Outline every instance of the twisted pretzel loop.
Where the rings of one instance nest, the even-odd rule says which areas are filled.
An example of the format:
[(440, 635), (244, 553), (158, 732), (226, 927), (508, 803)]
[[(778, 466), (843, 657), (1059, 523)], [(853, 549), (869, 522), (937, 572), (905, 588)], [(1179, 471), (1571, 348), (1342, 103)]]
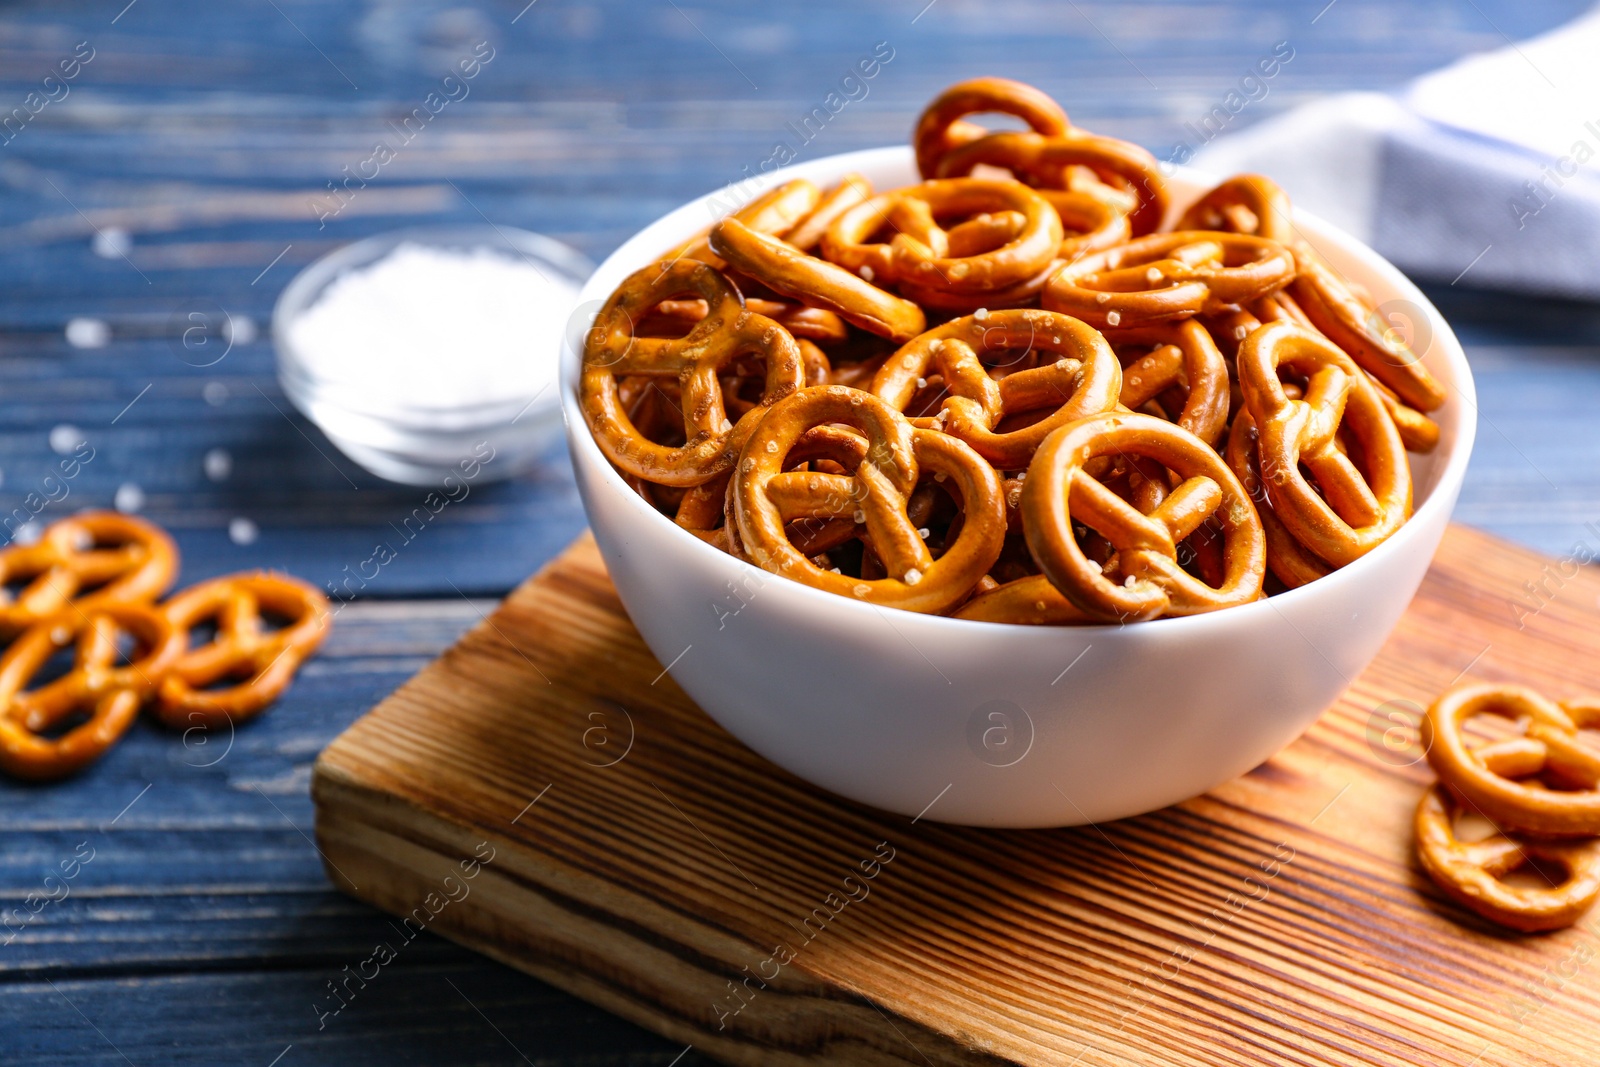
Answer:
[(1180, 231), (1143, 237), (1065, 265), (1046, 285), (1042, 302), (1046, 308), (1076, 317), (1100, 328), (1146, 326), (1244, 304), (1279, 290), (1294, 278), (1295, 264), (1289, 251), (1275, 242), (1251, 236), (1204, 231)]
[[(139, 518), (112, 511), (90, 511), (59, 520), (46, 528), (38, 541), (30, 545), (11, 545), (0, 551), (0, 632), (14, 632), (52, 617), (72, 602), (80, 611), (90, 611), (101, 604), (116, 601), (151, 602), (168, 589), (177, 571), (177, 550), (171, 538), (163, 530)], [(24, 580), (28, 583), (13, 599), (3, 586)]]
[(1103, 180), (1120, 183), (1133, 194), (1134, 206), (1126, 215), (1131, 234), (1137, 237), (1156, 231), (1166, 214), (1169, 199), (1164, 178), (1154, 157), (1141, 147), (1112, 138), (1096, 136), (1074, 129), (1062, 135), (1047, 136), (1031, 132), (996, 132), (953, 148), (941, 158), (935, 173), (940, 179), (968, 176), (978, 164), (1006, 168), (1030, 184), (1043, 187), (1058, 186), (1066, 169), (1076, 166), (1087, 167)]
[[(254, 572), (221, 577), (183, 590), (160, 608), (185, 641), (193, 627), (208, 620), (216, 623), (216, 635), (207, 643), (184, 652), (160, 684), (156, 714), (166, 725), (180, 728), (240, 721), (256, 714), (278, 697), (325, 636), (330, 622), (326, 597), (311, 585), (281, 574)], [(269, 632), (263, 629), (262, 611), (288, 618), (285, 628)], [(209, 688), (222, 679), (239, 677), (237, 685), (220, 689)]]
[[(906, 409), (917, 389), (917, 383), (938, 369), (949, 392), (938, 418), (913, 420), (913, 425), (954, 434), (1000, 470), (1019, 470), (1028, 464), (1041, 441), (1056, 428), (1079, 418), (1113, 409), (1124, 379), (1115, 355), (1099, 333), (1073, 318), (1039, 310), (1009, 310), (959, 318), (923, 334), (892, 355), (875, 376), (871, 390), (899, 412)], [(1018, 349), (1056, 355), (1054, 363), (1011, 373), (996, 383), (985, 368), (978, 354)], [(1030, 425), (1004, 433), (996, 429), (1007, 415), (1041, 410), (1049, 414)]]
[[(600, 310), (586, 342), (580, 388), (583, 410), (598, 444), (612, 462), (626, 472), (664, 485), (691, 486), (708, 480), (733, 466), (739, 442), (769, 405), (803, 386), (804, 374), (801, 352), (793, 337), (776, 322), (748, 311), (737, 288), (712, 267), (694, 260), (682, 259), (638, 271), (623, 282)], [(627, 375), (674, 379), (680, 392), (686, 442), (675, 448), (655, 443), (632, 424), (618, 391), (618, 379)], [(738, 430), (728, 419), (718, 373), (747, 354), (761, 356), (765, 362), (765, 383), (759, 402), (741, 417)], [(632, 326), (663, 300), (687, 295), (705, 300), (709, 312), (681, 339), (636, 337)]]
[[(929, 181), (873, 197), (841, 214), (825, 234), (821, 247), (825, 258), (872, 281), (905, 282), (921, 286), (939, 286), (964, 292), (1005, 290), (1033, 279), (1052, 262), (1063, 241), (1061, 218), (1041, 195), (1017, 183), (968, 178)], [(959, 225), (947, 230), (937, 220), (941, 217), (971, 221), (985, 214), (992, 218), (965, 232)], [(885, 226), (896, 231), (887, 244), (870, 239)], [(996, 223), (991, 216), (1010, 213)]]
[[(746, 442), (732, 485), (734, 516), (744, 553), (761, 567), (822, 590), (876, 604), (923, 612), (938, 613), (959, 603), (997, 558), (1006, 532), (1001, 485), (996, 472), (963, 442), (938, 432), (917, 429), (885, 402), (867, 393), (836, 386), (807, 388), (773, 406)], [(855, 578), (820, 568), (790, 542), (784, 526), (797, 519), (853, 518), (862, 525), (889, 576), (875, 581)], [(866, 453), (853, 473), (845, 475), (783, 470), (788, 456), (808, 430), (833, 423), (852, 427), (866, 438)], [(939, 475), (958, 496), (963, 519), (958, 537), (936, 560), (908, 515), (908, 500), (924, 471)]]
[[(1340, 567), (1367, 553), (1398, 530), (1411, 514), (1411, 479), (1403, 443), (1373, 384), (1345, 353), (1317, 335), (1286, 322), (1266, 323), (1242, 341), (1236, 360), (1243, 401), (1258, 431), (1258, 459), (1273, 511), (1300, 544), (1329, 563)], [(1279, 376), (1281, 369), (1293, 370), (1306, 378), (1303, 399), (1290, 399)], [(1341, 429), (1359, 446), (1365, 473), (1346, 452)], [(1314, 487), (1302, 471), (1302, 465), (1317, 479)]]
[(1022, 119), (1036, 134), (1061, 135), (1070, 129), (1069, 119), (1058, 103), (1048, 95), (1030, 85), (1009, 79), (986, 77), (953, 84), (934, 98), (920, 116), (911, 138), (919, 171), (923, 179), (935, 177), (938, 164), (951, 150), (987, 135), (990, 131), (978, 124), (963, 120), (966, 115), (985, 113), (1003, 113)]
[(775, 292), (799, 301), (811, 307), (825, 309), (866, 330), (902, 343), (922, 333), (927, 323), (919, 305), (900, 298), (827, 261), (808, 254), (776, 238), (759, 233), (735, 219), (727, 219), (714, 226), (710, 235), (711, 246), (734, 268), (768, 286)]
[[(0, 768), (15, 777), (42, 780), (65, 777), (97, 759), (129, 729), (142, 703), (152, 695), (183, 652), (183, 636), (160, 611), (141, 603), (102, 601), (87, 612), (74, 606), (25, 630), (0, 657)], [(27, 684), (61, 648), (76, 642), (72, 669), (37, 689), (25, 690)], [(87, 720), (53, 739), (43, 735), (76, 713), (88, 713)], [(137, 647), (135, 657), (120, 667), (118, 640), (124, 634), (132, 637)]]
[[(1600, 699), (1557, 704), (1525, 686), (1463, 684), (1439, 696), (1422, 722), (1421, 739), (1433, 770), (1473, 807), (1504, 829), (1549, 835), (1600, 835), (1600, 755), (1579, 740), (1578, 730), (1600, 726)], [(1515, 764), (1490, 764), (1491, 748), (1470, 749), (1462, 732), (1467, 721), (1480, 713), (1527, 721), (1525, 735), (1497, 747), (1502, 762), (1515, 755)], [(1562, 788), (1553, 790), (1537, 780), (1541, 777), (1553, 778)]]
[[(1114, 413), (1085, 418), (1058, 429), (1042, 443), (1029, 469), (1021, 500), (1028, 546), (1041, 570), (1069, 601), (1092, 617), (1111, 622), (1200, 613), (1248, 602), (1259, 596), (1266, 567), (1264, 537), (1259, 518), (1235, 475), (1209, 447), (1177, 425), (1147, 415)], [(1100, 457), (1130, 456), (1152, 459), (1182, 479), (1145, 515), (1088, 472), (1089, 462)], [(1213, 587), (1184, 571), (1177, 560), (1177, 545), (1213, 517), (1225, 537), (1225, 574), (1221, 587)], [(1114, 545), (1123, 583), (1112, 582), (1103, 566), (1087, 558), (1074, 533), (1074, 523), (1083, 523)]]

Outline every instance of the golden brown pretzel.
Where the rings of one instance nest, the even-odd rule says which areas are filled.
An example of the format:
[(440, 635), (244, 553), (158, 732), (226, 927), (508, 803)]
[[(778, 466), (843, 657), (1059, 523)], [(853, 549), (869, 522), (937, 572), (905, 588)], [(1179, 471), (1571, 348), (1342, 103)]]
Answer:
[(953, 617), (967, 620), (1027, 625), (1075, 625), (1092, 624), (1099, 621), (1074, 605), (1042, 574), (1019, 578), (980, 592), (952, 613)]
[[(902, 347), (882, 366), (872, 384), (872, 391), (898, 411), (906, 410), (921, 382), (938, 371), (949, 394), (936, 418), (913, 420), (915, 425), (944, 431), (960, 438), (999, 470), (1019, 470), (1028, 464), (1041, 441), (1055, 428), (1082, 417), (1114, 409), (1123, 378), (1115, 354), (1096, 331), (1076, 319), (1032, 309), (997, 311), (963, 317), (929, 331)], [(1050, 362), (994, 380), (986, 370), (980, 355), (1007, 351), (1036, 352)], [(1050, 414), (1033, 424), (1004, 433), (997, 430), (1004, 417), (1044, 410)]]
[[(815, 184), (805, 179), (796, 179), (769, 190), (726, 217), (736, 219), (758, 232), (780, 236), (788, 233), (819, 207), (821, 194)], [(674, 261), (685, 258), (700, 261), (720, 270), (726, 265), (710, 248), (708, 230), (673, 251), (665, 259)]]
[[(847, 475), (856, 470), (867, 454), (867, 442), (861, 435), (845, 427), (826, 425), (814, 427), (802, 434), (785, 459), (783, 467), (787, 473), (809, 466), (810, 471)], [(731, 483), (732, 471), (716, 481), (689, 491), (678, 511), (677, 524), (685, 527), (685, 510), (695, 508), (690, 520), (704, 527), (690, 531), (743, 559), (750, 559), (738, 537), (732, 493), (725, 490)], [(832, 518), (809, 516), (787, 523), (785, 529), (790, 542), (803, 556), (816, 557), (863, 536), (866, 528), (849, 517)], [(691, 495), (718, 484), (719, 506), (723, 511), (722, 524), (712, 535), (703, 531), (713, 526), (709, 505), (696, 507)], [(920, 525), (923, 519), (913, 515), (913, 519)], [(916, 509), (908, 506), (908, 513)]]
[[(285, 575), (259, 571), (219, 577), (182, 590), (160, 608), (188, 645), (188, 634), (198, 623), (213, 622), (217, 628), (213, 640), (184, 652), (160, 685), (155, 714), (167, 725), (179, 728), (235, 722), (251, 717), (272, 702), (285, 689), (305, 659), (317, 649), (327, 632), (329, 619), (326, 597), (313, 586)], [(263, 611), (289, 620), (286, 626), (270, 633), (262, 628)], [(234, 686), (216, 689), (216, 683), (229, 678), (239, 679)]]
[(1424, 366), (1419, 355), (1395, 338), (1371, 308), (1304, 243), (1294, 249), (1298, 275), (1290, 291), (1314, 326), (1347, 353), (1360, 366), (1393, 391), (1406, 404), (1424, 412), (1439, 408), (1448, 396), (1443, 386)]
[(924, 285), (902, 280), (897, 287), (902, 295), (930, 311), (966, 315), (981, 310), (993, 310), (1010, 309), (1036, 305), (1038, 297), (1051, 277), (1064, 264), (1061, 259), (1053, 259), (1033, 277), (1016, 284), (995, 290), (966, 290), (947, 287), (935, 280), (934, 284)]
[[(1418, 858), (1434, 882), (1457, 903), (1500, 925), (1528, 933), (1570, 927), (1590, 909), (1600, 895), (1600, 852), (1592, 842), (1566, 843), (1513, 837), (1502, 832), (1468, 843), (1457, 838), (1453, 823), (1461, 803), (1442, 782), (1425, 792), (1414, 821)], [(1533, 863), (1564, 870), (1565, 879), (1551, 887), (1515, 886), (1503, 880), (1505, 875)], [(1477, 751), (1479, 756), (1489, 767), (1514, 768), (1523, 758), (1514, 749), (1493, 744)]]
[(784, 235), (784, 240), (802, 251), (811, 252), (820, 242), (827, 230), (842, 213), (872, 197), (873, 189), (871, 181), (857, 173), (851, 173), (844, 176), (838, 185), (824, 194), (810, 213)]
[[(729, 552), (733, 551), (725, 524), (726, 491), (731, 479), (731, 470), (716, 476), (709, 481), (684, 490), (676, 505), (664, 509), (671, 512), (676, 525), (717, 548)], [(650, 492), (642, 492), (651, 502), (655, 502)], [(640, 482), (636, 488), (648, 485)]]
[[(1053, 261), (1064, 237), (1060, 217), (1048, 201), (1020, 183), (964, 178), (932, 181), (875, 196), (838, 216), (820, 245), (825, 258), (873, 282), (907, 282), (926, 287), (936, 286), (968, 292), (1002, 290), (1033, 279)], [(1021, 215), (1021, 224), (1004, 244), (980, 250), (950, 247), (951, 235), (937, 220), (941, 218), (969, 220), (974, 216), (1009, 212)], [(890, 242), (872, 242), (872, 237), (886, 227), (895, 232)]]
[[(1046, 438), (1030, 466), (1021, 499), (1029, 549), (1045, 575), (1073, 604), (1098, 620), (1117, 622), (1205, 612), (1249, 602), (1259, 596), (1265, 571), (1265, 543), (1259, 517), (1239, 481), (1211, 448), (1177, 425), (1147, 415), (1111, 413), (1071, 422)], [(1099, 457), (1143, 457), (1164, 466), (1182, 479), (1149, 515), (1142, 513), (1089, 473), (1087, 466)], [(1221, 587), (1210, 586), (1184, 571), (1176, 559), (1178, 544), (1213, 517), (1225, 536), (1225, 576)], [(1074, 524), (1083, 524), (1108, 540), (1117, 550), (1116, 571), (1123, 579), (1113, 582), (1102, 565), (1087, 558), (1074, 533)]]
[[(1359, 558), (1393, 534), (1411, 515), (1411, 479), (1404, 447), (1374, 386), (1348, 356), (1322, 337), (1285, 322), (1273, 322), (1256, 329), (1241, 343), (1236, 362), (1242, 396), (1258, 431), (1258, 462), (1275, 513), (1301, 545), (1337, 568)], [(1278, 373), (1286, 368), (1306, 378), (1303, 400), (1288, 397)], [(1342, 450), (1338, 434), (1341, 428), (1358, 442), (1365, 472)], [(1302, 471), (1302, 466), (1317, 479), (1314, 487)]]
[(1176, 226), (1177, 230), (1216, 230), (1258, 236), (1291, 246), (1298, 238), (1293, 226), (1290, 200), (1277, 184), (1261, 175), (1243, 174), (1226, 180), (1204, 194), (1184, 212)]
[[(744, 553), (760, 567), (825, 591), (879, 605), (932, 613), (946, 610), (962, 600), (998, 557), (1005, 533), (1004, 503), (998, 474), (962, 441), (935, 431), (914, 429), (904, 417), (875, 396), (841, 386), (810, 387), (773, 406), (752, 433), (741, 455), (733, 484), (734, 517)], [(851, 577), (820, 568), (790, 542), (784, 526), (798, 519), (835, 519), (848, 517), (861, 524), (888, 576), (875, 580)], [(958, 495), (964, 519), (956, 541), (936, 560), (907, 513), (908, 501), (923, 471), (944, 476), (943, 485)], [(852, 426), (868, 440), (865, 457), (851, 475), (783, 470), (789, 454), (808, 430), (832, 424)]]
[[(832, 312), (794, 302), (759, 298), (746, 298), (746, 310), (776, 321), (798, 340), (805, 339), (819, 342), (838, 343), (847, 340), (849, 336), (845, 322)], [(705, 318), (709, 310), (705, 299), (661, 301), (635, 331), (638, 336), (679, 337)]]
[(714, 226), (710, 235), (711, 247), (734, 268), (770, 287), (773, 291), (816, 308), (825, 309), (866, 330), (902, 343), (921, 333), (927, 326), (923, 310), (915, 304), (900, 298), (827, 261), (808, 254), (776, 238), (759, 233), (735, 219), (726, 219)]
[(1152, 233), (1160, 226), (1168, 206), (1167, 186), (1154, 157), (1141, 147), (1119, 140), (1072, 130), (1063, 135), (1049, 136), (1027, 132), (995, 132), (952, 149), (940, 159), (935, 176), (941, 178), (965, 177), (978, 165), (1006, 168), (1033, 186), (1056, 186), (1067, 167), (1079, 166), (1087, 167), (1103, 180), (1119, 182), (1134, 195), (1135, 205), (1126, 217), (1134, 237)]
[(1421, 453), (1429, 453), (1436, 447), (1440, 438), (1440, 428), (1438, 424), (1421, 412), (1400, 401), (1390, 389), (1367, 372), (1376, 387), (1385, 408), (1396, 428), (1407, 451)]
[[(738, 290), (713, 268), (688, 258), (644, 268), (623, 282), (602, 307), (587, 338), (580, 389), (585, 416), (602, 451), (622, 470), (660, 484), (686, 486), (705, 482), (733, 465), (740, 441), (767, 406), (798, 389), (805, 379), (801, 353), (793, 337), (774, 321), (747, 311)], [(619, 397), (617, 379), (631, 374), (675, 380), (681, 391), (686, 442), (677, 448), (654, 443), (633, 425)], [(765, 359), (765, 382), (757, 407), (740, 418), (742, 432), (728, 422), (718, 373), (747, 354)], [(632, 325), (663, 300), (691, 295), (707, 301), (709, 314), (686, 335), (676, 339), (635, 337)]]
[(1051, 97), (1030, 85), (1004, 78), (984, 77), (958, 83), (942, 91), (921, 114), (913, 132), (912, 141), (919, 171), (923, 178), (933, 178), (941, 159), (953, 149), (987, 135), (989, 130), (975, 123), (964, 121), (964, 116), (985, 113), (1003, 113), (1022, 119), (1035, 133), (1054, 136), (1066, 133), (1071, 128), (1067, 115)]
[[(183, 652), (184, 637), (160, 611), (144, 604), (104, 600), (86, 611), (73, 606), (25, 630), (0, 657), (0, 768), (17, 777), (40, 780), (63, 778), (99, 758), (131, 725), (142, 702), (152, 695)], [(72, 670), (36, 689), (24, 692), (24, 687), (58, 650), (77, 640)], [(87, 721), (52, 739), (43, 735), (76, 713), (87, 713)], [(129, 663), (119, 666), (118, 638), (130, 635), (137, 646)]]
[(1294, 276), (1294, 259), (1285, 247), (1258, 237), (1210, 231), (1180, 231), (1142, 237), (1123, 245), (1086, 256), (1060, 270), (1047, 284), (1043, 297), (1044, 307), (1077, 317), (1099, 328), (1144, 326), (1213, 311), (1254, 300), (1284, 287)]
[(1060, 261), (1071, 262), (1084, 255), (1126, 242), (1132, 235), (1127, 214), (1110, 204), (1102, 197), (1088, 193), (1069, 190), (1039, 189), (1039, 193), (1055, 208), (1063, 226), (1064, 238), (1057, 254)]
[[(1232, 331), (1230, 335), (1234, 346), (1263, 322), (1284, 321), (1301, 327), (1310, 332), (1321, 334), (1286, 290), (1278, 291), (1251, 304), (1257, 315), (1243, 310), (1219, 317), (1207, 325), (1214, 329), (1221, 326)], [(1366, 372), (1377, 388), (1386, 410), (1394, 423), (1408, 452), (1429, 453), (1436, 447), (1440, 437), (1440, 426), (1426, 415), (1400, 401), (1390, 389)]]
[(1182, 395), (1182, 407), (1169, 414), (1171, 420), (1216, 449), (1227, 426), (1230, 381), (1226, 363), (1211, 336), (1200, 323), (1191, 319), (1139, 328), (1112, 330), (1106, 336), (1112, 345), (1153, 346), (1151, 351), (1123, 368), (1120, 402), (1133, 411), (1173, 390)]
[[(1241, 175), (1219, 184), (1188, 209), (1180, 221), (1179, 228), (1209, 228), (1256, 235), (1280, 242), (1292, 250), (1296, 263), (1296, 277), (1291, 286), (1296, 311), (1411, 407), (1423, 412), (1439, 407), (1447, 397), (1443, 387), (1423, 366), (1418, 356), (1395, 338), (1373, 309), (1294, 229), (1288, 198), (1276, 184), (1261, 175)], [(1418, 423), (1413, 432), (1426, 436), (1427, 430)]]
[(1273, 575), (1288, 588), (1296, 588), (1332, 573), (1334, 568), (1301, 545), (1285, 527), (1273, 511), (1266, 488), (1260, 476), (1257, 455), (1257, 431), (1249, 410), (1241, 410), (1234, 418), (1226, 447), (1225, 458), (1256, 506), (1266, 539), (1267, 564)]
[[(176, 546), (166, 532), (142, 519), (112, 511), (88, 511), (57, 521), (46, 528), (38, 541), (30, 545), (11, 545), (0, 551), (0, 632), (13, 633), (59, 613), (70, 601), (83, 611), (111, 601), (144, 602), (154, 601), (170, 586), (178, 567)], [(13, 599), (4, 589), (5, 584), (28, 583)]]
[[(1557, 703), (1524, 686), (1468, 684), (1449, 689), (1434, 702), (1422, 723), (1421, 742), (1435, 772), (1472, 807), (1504, 829), (1547, 835), (1600, 835), (1600, 755), (1579, 741), (1578, 730), (1600, 725), (1600, 699)], [(1498, 744), (1495, 751), (1514, 751), (1519, 756), (1514, 768), (1485, 762), (1488, 749), (1468, 749), (1463, 731), (1466, 721), (1480, 713), (1527, 720), (1526, 736)], [(1559, 789), (1546, 787), (1540, 777), (1552, 779)]]
[[(814, 427), (802, 434), (788, 454), (784, 463), (784, 471), (792, 471), (809, 463), (811, 471), (848, 475), (855, 472), (867, 455), (868, 443), (860, 434), (841, 426), (826, 425)], [(809, 557), (827, 552), (866, 533), (864, 523), (857, 524), (852, 517), (824, 517), (812, 516), (795, 520), (787, 525), (786, 531), (790, 541), (799, 552)]]

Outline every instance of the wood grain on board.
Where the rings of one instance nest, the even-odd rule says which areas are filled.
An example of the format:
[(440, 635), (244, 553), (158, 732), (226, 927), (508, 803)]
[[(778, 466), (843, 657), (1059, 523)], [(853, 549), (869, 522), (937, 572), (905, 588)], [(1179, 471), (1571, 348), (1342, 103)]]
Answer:
[(804, 784), (744, 748), (701, 713), (661, 670), (624, 615), (591, 539), (581, 540), (325, 751), (313, 777), (319, 843), (335, 885), (408, 919), (396, 931), (435, 930), (718, 1058), (739, 1063), (1427, 1064), (1578, 1064), (1600, 1057), (1593, 923), (1543, 937), (1505, 937), (1445, 901), (1419, 872), (1410, 852), (1410, 815), (1430, 774), (1408, 732), (1417, 705), (1459, 676), (1520, 679), (1561, 694), (1592, 686), (1600, 641), (1600, 577), (1454, 526), (1418, 596), (1382, 654), (1304, 737), (1253, 772), (1180, 806), (1106, 825), (1053, 831), (992, 831), (943, 826), (856, 806)]

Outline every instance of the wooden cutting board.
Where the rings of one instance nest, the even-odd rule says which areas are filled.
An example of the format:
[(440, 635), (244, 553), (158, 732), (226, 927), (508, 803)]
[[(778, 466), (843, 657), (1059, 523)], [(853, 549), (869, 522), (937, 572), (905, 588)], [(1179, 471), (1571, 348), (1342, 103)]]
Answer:
[(1558, 695), (1600, 686), (1600, 576), (1456, 527), (1383, 655), (1301, 740), (1254, 771), (1186, 804), (1114, 824), (1055, 831), (978, 831), (883, 814), (811, 788), (742, 747), (687, 700), (632, 629), (587, 536), (511, 595), (494, 614), (335, 741), (318, 760), (313, 784), (320, 846), (336, 885), (401, 917), (396, 936), (430, 928), (724, 1061), (751, 1064), (1551, 1064), (1600, 1064), (1600, 920), (1541, 937), (1505, 936), (1444, 900), (1420, 872), (1409, 849), (1411, 812), (1431, 775), (1411, 731), (1419, 707), (1459, 676), (1528, 682)]

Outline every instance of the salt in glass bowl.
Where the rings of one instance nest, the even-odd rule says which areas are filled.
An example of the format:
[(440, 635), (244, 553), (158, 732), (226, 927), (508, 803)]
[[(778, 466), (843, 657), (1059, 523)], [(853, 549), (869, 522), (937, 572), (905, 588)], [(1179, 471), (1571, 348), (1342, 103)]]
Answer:
[[(466, 252), (485, 248), (531, 264), (548, 278), (568, 283), (577, 294), (594, 265), (571, 247), (537, 233), (502, 225), (417, 226), (383, 233), (341, 247), (311, 263), (293, 278), (277, 300), (272, 317), (279, 383), (288, 399), (349, 458), (378, 477), (403, 484), (437, 486), (466, 460), (483, 458), (485, 441), (495, 458), (481, 466), (480, 481), (504, 479), (528, 468), (560, 437), (561, 401), (554, 381), (541, 393), (508, 395), (473, 404), (421, 405), (388, 402), (360, 383), (332, 378), (317, 366), (312, 354), (296, 349), (291, 325), (343, 274), (378, 262), (403, 243)], [(549, 323), (551, 363), (557, 359), (568, 317)], [(452, 359), (452, 352), (440, 351), (440, 360)]]

